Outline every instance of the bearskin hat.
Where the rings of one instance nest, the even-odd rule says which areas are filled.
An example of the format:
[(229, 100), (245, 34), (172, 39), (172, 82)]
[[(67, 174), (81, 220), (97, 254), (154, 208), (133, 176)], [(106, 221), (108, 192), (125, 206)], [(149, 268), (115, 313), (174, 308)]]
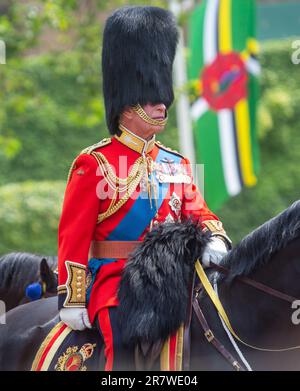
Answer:
[(111, 134), (118, 133), (119, 116), (125, 107), (139, 104), (143, 105), (149, 103), (164, 103), (167, 108), (172, 104), (174, 97), (172, 82), (172, 69), (178, 38), (178, 32), (175, 19), (172, 13), (162, 8), (149, 6), (128, 6), (117, 9), (107, 20), (104, 30), (102, 56), (103, 90), (105, 104), (107, 125)]

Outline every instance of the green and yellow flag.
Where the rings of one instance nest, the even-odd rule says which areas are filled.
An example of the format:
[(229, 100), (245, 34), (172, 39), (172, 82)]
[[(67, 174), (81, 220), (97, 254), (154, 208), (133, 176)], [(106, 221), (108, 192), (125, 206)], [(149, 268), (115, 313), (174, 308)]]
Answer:
[(203, 0), (193, 13), (189, 25), (189, 78), (196, 87), (197, 95), (192, 104), (191, 111), (194, 122), (194, 135), (197, 163), (204, 163), (204, 182), (205, 198), (210, 208), (214, 209), (219, 207), (226, 199), (239, 193), (243, 186), (254, 186), (257, 180), (256, 176), (258, 168), (258, 149), (256, 139), (256, 107), (258, 96), (258, 87), (257, 78), (260, 68), (256, 58), (258, 47), (255, 37), (255, 0)]

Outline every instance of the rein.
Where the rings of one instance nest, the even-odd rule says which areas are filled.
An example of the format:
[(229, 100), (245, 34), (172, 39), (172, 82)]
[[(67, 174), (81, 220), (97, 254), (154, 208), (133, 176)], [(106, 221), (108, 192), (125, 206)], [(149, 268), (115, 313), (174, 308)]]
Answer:
[[(281, 292), (266, 285), (256, 281), (243, 276), (237, 276), (236, 279), (265, 293), (278, 298), (282, 300), (291, 303), (299, 299)], [(228, 275), (230, 272), (230, 270), (224, 267), (211, 262), (211, 268)]]
[[(234, 330), (227, 315), (223, 306), (219, 298), (213, 288), (207, 276), (204, 271), (202, 265), (198, 259), (195, 264), (195, 268), (198, 276), (204, 288), (218, 312), (221, 317), (235, 339), (242, 344), (252, 349), (267, 352), (282, 352), (300, 349), (300, 345), (297, 346), (279, 349), (271, 349), (263, 348), (248, 344), (241, 339)], [(271, 295), (279, 298), (290, 303), (297, 299), (290, 296), (282, 293), (266, 286), (244, 277), (237, 277), (242, 281), (250, 285), (255, 287), (260, 290)], [(222, 267), (218, 265), (212, 264), (214, 268), (217, 266), (224, 272)], [(229, 272), (226, 268), (225, 271)], [(202, 324), (199, 318), (198, 318), (201, 324)], [(250, 280), (252, 282), (249, 284)]]

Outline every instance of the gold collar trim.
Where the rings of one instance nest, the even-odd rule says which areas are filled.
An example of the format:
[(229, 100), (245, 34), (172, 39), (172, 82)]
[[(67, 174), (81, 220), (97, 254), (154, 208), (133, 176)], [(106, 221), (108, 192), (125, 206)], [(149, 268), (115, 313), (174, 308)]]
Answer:
[(148, 153), (152, 151), (155, 145), (155, 135), (148, 141), (138, 136), (120, 124), (119, 127), (122, 132), (120, 136), (116, 135), (115, 136), (116, 139), (131, 149), (141, 154)]

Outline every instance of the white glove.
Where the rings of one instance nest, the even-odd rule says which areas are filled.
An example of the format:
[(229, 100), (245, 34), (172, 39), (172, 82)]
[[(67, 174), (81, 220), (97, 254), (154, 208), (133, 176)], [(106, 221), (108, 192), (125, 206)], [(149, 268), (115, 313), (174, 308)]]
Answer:
[(209, 267), (211, 262), (218, 264), (226, 254), (228, 251), (226, 245), (223, 240), (217, 237), (218, 236), (213, 236), (208, 243), (205, 248), (202, 257), (202, 263), (204, 267)]
[(87, 309), (85, 308), (79, 308), (73, 307), (75, 308), (62, 308), (59, 313), (61, 320), (68, 326), (72, 329), (75, 330), (83, 330), (86, 328), (92, 328), (92, 326), (89, 319)]

